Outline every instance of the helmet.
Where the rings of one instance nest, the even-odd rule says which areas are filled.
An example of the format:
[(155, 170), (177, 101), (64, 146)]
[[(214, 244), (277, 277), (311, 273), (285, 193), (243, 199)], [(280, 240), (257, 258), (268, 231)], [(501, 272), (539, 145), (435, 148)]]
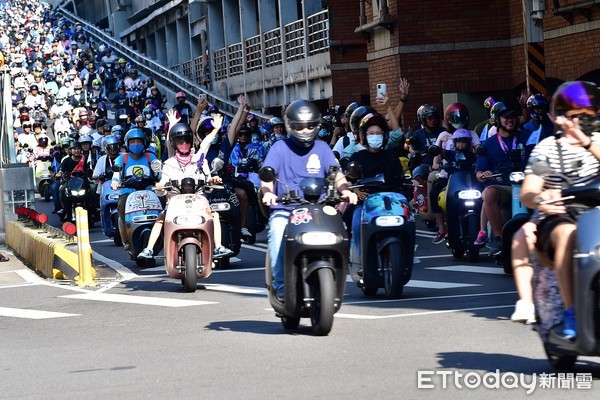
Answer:
[(79, 140), (78, 140), (80, 144), (88, 143), (91, 145), (93, 142), (93, 137), (89, 134), (89, 130), (84, 131), (82, 128), (80, 131), (80, 135)]
[(122, 137), (123, 136), (123, 132), (124, 130), (121, 125), (116, 125), (112, 127), (111, 132), (112, 135), (118, 135), (118, 137)]
[(453, 133), (452, 138), (455, 144), (458, 140), (467, 141), (468, 145), (467, 149), (468, 148), (470, 148), (472, 143), (472, 136), (469, 130), (468, 130), (464, 128), (459, 128)]
[(319, 128), (321, 115), (315, 104), (306, 100), (294, 100), (286, 109), (284, 115), (285, 127), (290, 138), (299, 146), (308, 148), (312, 145), (318, 132)]
[(285, 126), (285, 124), (283, 120), (281, 118), (277, 117), (274, 117), (270, 119), (269, 122), (272, 128), (278, 125)]
[(71, 141), (71, 139), (67, 137), (64, 137), (59, 140), (59, 146), (62, 148), (70, 147)]
[(154, 111), (153, 109), (149, 107), (145, 107), (142, 111), (143, 117), (145, 117), (145, 119), (151, 119), (154, 115)]
[(516, 113), (514, 110), (506, 106), (505, 102), (496, 102), (490, 110), (490, 118), (495, 126), (500, 127), (500, 116), (504, 116)]
[(144, 122), (145, 124), (146, 120), (144, 116), (140, 114), (141, 115), (138, 115), (135, 119), (136, 124), (138, 122)]
[(359, 106), (360, 105), (356, 102), (353, 102), (347, 106), (344, 112), (343, 116), (349, 119), (351, 115)]
[(362, 117), (359, 125), (360, 139), (361, 144), (367, 145), (366, 137), (366, 133), (369, 127), (375, 125), (381, 128), (384, 134), (383, 148), (387, 143), (389, 132), (389, 127), (385, 118), (385, 117), (379, 114), (370, 112), (372, 113), (368, 113)]
[(103, 145), (104, 151), (108, 153), (111, 149), (112, 150), (118, 151), (120, 148), (120, 139), (118, 136), (114, 135), (110, 134), (112, 135), (106, 136), (103, 140)]
[(102, 127), (106, 126), (107, 123), (105, 119), (104, 119), (101, 118), (96, 121), (96, 129), (100, 127)]
[(209, 116), (202, 116), (199, 121), (198, 124), (196, 131), (199, 136), (203, 138), (208, 134), (214, 129), (213, 122), (213, 118)]
[(143, 140), (144, 146), (145, 149), (148, 145), (147, 137), (141, 128), (133, 128), (129, 130), (125, 136), (124, 141), (125, 147), (129, 152), (129, 141), (133, 139), (139, 139)]
[(179, 138), (187, 138), (191, 142), (193, 139), (193, 134), (191, 128), (188, 124), (182, 123), (181, 122), (176, 124), (170, 129), (169, 133), (170, 141), (175, 149), (175, 140)]
[(600, 105), (600, 94), (598, 89), (594, 83), (583, 81), (570, 81), (562, 84), (558, 87), (551, 100), (551, 112), (553, 116), (565, 116), (566, 112), (574, 109), (589, 108), (597, 112)]
[(349, 124), (350, 124), (351, 131), (357, 134), (359, 131), (361, 119), (365, 116), (370, 113), (376, 114), (376, 111), (370, 107), (366, 106), (360, 106), (354, 110), (351, 115)]
[(98, 49), (99, 53), (104, 53), (106, 50), (106, 46), (104, 44), (100, 44), (102, 45), (99, 45)]
[(451, 103), (446, 109), (444, 115), (444, 119), (448, 130), (451, 126), (455, 129), (465, 128), (469, 122), (469, 113), (467, 107), (460, 103)]
[(489, 112), (493, 105), (497, 103), (498, 102), (502, 102), (504, 101), (501, 97), (497, 96), (488, 96), (484, 101), (484, 106), (488, 111)]
[(247, 121), (249, 122), (253, 121), (257, 121), (258, 123), (258, 121), (255, 115), (251, 113), (247, 116)]
[(179, 99), (183, 98), (184, 99), (186, 98), (186, 94), (182, 91), (181, 91), (176, 94), (176, 98)]
[(124, 63), (128, 62), (125, 60), (127, 59), (122, 58), (121, 57), (118, 61), (119, 64)]
[(78, 81), (74, 84), (73, 89), (76, 90), (80, 90), (82, 89), (82, 85), (80, 81)]
[(79, 141), (73, 140), (70, 143), (70, 148), (72, 149), (77, 148), (81, 149), (81, 143), (77, 142)]
[(60, 105), (65, 101), (65, 97), (64, 94), (59, 92), (59, 93), (56, 97), (56, 102)]
[[(530, 114), (532, 118), (542, 121), (546, 115), (549, 111), (549, 101), (544, 95), (540, 94), (536, 94), (529, 97), (527, 101), (527, 107)], [(538, 109), (538, 112), (535, 110)]]
[(215, 114), (220, 112), (219, 107), (215, 105), (211, 105), (207, 110), (208, 114)]
[(40, 135), (37, 140), (38, 146), (42, 147), (46, 147), (48, 145), (49, 139), (47, 135), (43, 134), (44, 135)]
[(418, 108), (417, 113), (417, 118), (419, 122), (422, 126), (426, 126), (426, 120), (425, 122), (426, 117), (435, 116), (439, 117), (440, 119), (440, 113), (437, 107), (433, 105), (427, 104), (423, 104)]
[(87, 117), (89, 114), (87, 110), (85, 109), (81, 109), (78, 114), (80, 118), (85, 117)]
[(39, 89), (37, 85), (33, 84), (34, 85), (31, 85), (29, 89), (30, 91), (37, 90)]
[(99, 78), (95, 78), (92, 82), (92, 84), (94, 87), (94, 89), (99, 89), (102, 84), (102, 82)]

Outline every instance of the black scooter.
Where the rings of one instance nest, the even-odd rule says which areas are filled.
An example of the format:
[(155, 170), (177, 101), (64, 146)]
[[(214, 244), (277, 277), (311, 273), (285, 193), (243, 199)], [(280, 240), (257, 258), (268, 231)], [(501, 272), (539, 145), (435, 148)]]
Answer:
[(60, 195), (65, 197), (60, 199), (64, 208), (65, 204), (70, 204), (69, 212), (65, 207), (65, 213), (61, 220), (65, 222), (70, 213), (70, 215), (73, 220), (75, 219), (75, 210), (77, 207), (81, 207), (87, 210), (88, 216), (88, 227), (93, 229), (96, 218), (96, 208), (92, 200), (90, 182), (82, 171), (73, 171), (64, 178), (65, 180)]
[[(276, 291), (272, 286), (272, 268), (268, 252), (266, 257), (265, 272), (270, 304), (279, 316), (285, 329), (297, 329), (300, 319), (310, 317), (313, 333), (318, 336), (328, 335), (332, 327), (334, 315), (341, 307), (345, 288), (349, 249), (349, 239), (340, 214), (333, 206), (341, 201), (335, 186), (335, 179), (339, 166), (331, 167), (327, 179), (317, 178), (305, 178), (300, 182), (303, 198), (296, 190), (288, 191), (283, 197), (277, 200), (283, 204), (293, 206), (285, 232), (283, 249), (284, 269), (285, 302), (278, 301)], [(262, 181), (271, 182), (276, 180), (275, 171), (270, 167), (264, 167), (259, 174)], [(325, 190), (326, 196), (320, 199)], [(277, 181), (286, 186), (285, 182)]]
[(563, 328), (563, 305), (554, 271), (541, 267), (536, 269), (534, 279), (534, 302), (539, 323), (536, 327), (542, 340), (547, 357), (552, 366), (558, 369), (571, 368), (579, 355), (588, 356), (600, 356), (600, 236), (598, 232), (600, 220), (600, 177), (588, 185), (563, 189), (561, 201), (592, 207), (578, 216), (573, 270), (575, 303), (577, 328), (577, 336), (574, 340), (566, 339), (561, 335)]

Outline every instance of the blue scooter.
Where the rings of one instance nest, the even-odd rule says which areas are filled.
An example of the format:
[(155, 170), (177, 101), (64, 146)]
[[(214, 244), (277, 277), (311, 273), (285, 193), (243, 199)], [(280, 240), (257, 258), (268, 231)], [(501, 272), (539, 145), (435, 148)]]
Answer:
[(113, 239), (115, 246), (121, 246), (122, 244), (118, 228), (118, 209), (119, 191), (113, 191), (110, 185), (112, 181), (108, 180), (102, 183), (100, 198), (100, 203), (101, 223), (104, 234), (108, 237)]

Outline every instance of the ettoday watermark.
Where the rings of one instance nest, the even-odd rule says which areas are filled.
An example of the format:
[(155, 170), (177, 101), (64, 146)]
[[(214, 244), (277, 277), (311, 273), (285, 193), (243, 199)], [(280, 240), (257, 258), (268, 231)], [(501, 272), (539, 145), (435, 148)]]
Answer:
[(484, 372), (473, 371), (465, 372), (450, 370), (417, 370), (417, 389), (447, 389), (451, 387), (459, 389), (477, 389), (482, 387), (489, 389), (523, 389), (529, 395), (537, 389), (573, 389), (592, 390), (592, 373), (546, 373), (527, 375), (523, 373), (504, 372), (497, 369), (493, 372)]

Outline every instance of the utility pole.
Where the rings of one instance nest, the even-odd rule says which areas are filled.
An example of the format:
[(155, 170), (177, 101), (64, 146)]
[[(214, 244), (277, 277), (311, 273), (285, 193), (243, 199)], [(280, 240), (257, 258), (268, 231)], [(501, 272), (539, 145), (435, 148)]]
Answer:
[(544, 39), (543, 24), (543, 20), (545, 12), (545, 0), (522, 0), (523, 16), (524, 42), (525, 57), (526, 77), (526, 88), (528, 92), (542, 94), (547, 97), (547, 89), (545, 71)]

